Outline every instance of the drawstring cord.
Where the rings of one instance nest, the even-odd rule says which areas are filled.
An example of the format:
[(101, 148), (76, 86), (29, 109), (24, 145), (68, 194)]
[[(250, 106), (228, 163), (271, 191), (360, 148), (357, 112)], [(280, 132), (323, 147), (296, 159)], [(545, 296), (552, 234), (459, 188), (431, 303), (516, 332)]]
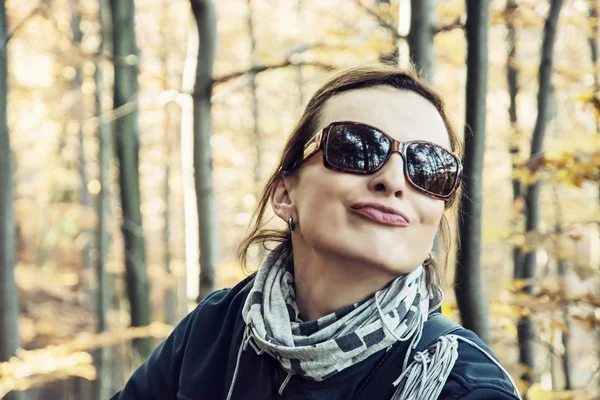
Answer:
[(409, 360), (409, 356), (411, 352), (418, 344), (421, 338), (422, 333), (422, 329), (425, 321), (422, 317), (418, 323), (419, 324), (414, 325), (412, 329), (408, 331), (401, 337), (400, 337), (388, 326), (382, 310), (380, 304), (379, 297), (380, 291), (375, 293), (375, 304), (382, 324), (389, 333), (395, 338), (399, 341), (405, 341), (412, 336), (409, 348), (406, 354), (403, 364), (403, 370), (405, 370), (408, 364)]
[(408, 368), (404, 369), (402, 373), (393, 384), (397, 388), (404, 380), (404, 384), (399, 387), (392, 398), (392, 400), (406, 400), (416, 398), (420, 399), (425, 398), (429, 399), (438, 398), (444, 386), (447, 375), (448, 376), (458, 357), (458, 344), (456, 340), (448, 336), (441, 336), (434, 347), (415, 354), (413, 358), (414, 363)]
[(242, 353), (242, 351), (246, 350), (247, 346), (251, 339), (251, 330), (248, 324), (245, 329), (243, 334), (242, 341), (239, 348), (235, 367), (233, 376), (228, 393), (226, 400), (230, 400), (231, 399), (234, 387), (239, 369), (239, 365)]
[[(237, 378), (242, 352), (247, 350), (249, 344), (258, 356), (262, 355), (266, 351), (258, 347), (258, 346), (254, 341), (251, 327), (248, 324), (245, 329), (243, 334), (242, 341), (239, 348), (235, 367), (231, 384), (228, 393), (226, 400), (231, 400), (235, 383)], [(283, 391), (290, 380), (291, 376), (294, 374), (291, 370), (287, 375), (285, 379), (279, 389), (279, 394), (282, 395)]]
[(283, 395), (283, 391), (288, 383), (289, 383), (290, 379), (293, 374), (293, 372), (291, 371), (289, 371), (286, 377), (283, 382), (278, 391), (279, 395)]
[[(439, 338), (435, 345), (429, 348), (415, 354), (413, 358), (414, 363), (411, 364), (409, 368), (404, 368), (402, 373), (393, 384), (397, 389), (391, 400), (406, 400), (418, 398), (438, 398), (444, 386), (446, 378), (448, 377), (458, 357), (458, 341), (466, 342), (481, 352), (497, 366), (498, 366), (507, 377), (513, 386), (518, 398), (522, 398), (515, 383), (511, 377), (498, 361), (486, 351), (472, 341), (459, 335), (450, 334)], [(410, 354), (410, 350), (406, 353)], [(403, 381), (404, 385), (400, 385)]]

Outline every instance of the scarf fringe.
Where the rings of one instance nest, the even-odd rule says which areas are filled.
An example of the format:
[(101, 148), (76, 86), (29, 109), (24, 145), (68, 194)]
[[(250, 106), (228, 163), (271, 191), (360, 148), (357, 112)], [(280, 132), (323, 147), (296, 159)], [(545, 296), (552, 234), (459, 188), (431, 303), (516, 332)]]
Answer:
[(397, 388), (391, 400), (433, 399), (438, 398), (453, 367), (458, 357), (458, 341), (455, 335), (449, 335), (447, 336), (441, 336), (434, 345), (423, 351), (415, 353), (412, 361), (400, 376), (393, 384)]

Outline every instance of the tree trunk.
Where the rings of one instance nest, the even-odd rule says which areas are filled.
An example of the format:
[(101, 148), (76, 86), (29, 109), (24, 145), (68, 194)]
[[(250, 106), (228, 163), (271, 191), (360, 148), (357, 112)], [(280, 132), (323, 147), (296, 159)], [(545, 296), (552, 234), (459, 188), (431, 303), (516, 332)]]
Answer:
[[(14, 277), (14, 272), (16, 261), (16, 230), (13, 200), (13, 157), (11, 149), (8, 127), (7, 109), (8, 73), (6, 39), (7, 41), (7, 26), (5, 6), (5, 0), (0, 0), (0, 362), (6, 361), (15, 354), (16, 349), (20, 346), (18, 327), (19, 315), (19, 308), (18, 293)], [(21, 400), (26, 396), (20, 392), (14, 392), (4, 396), (5, 400)]]
[(173, 272), (171, 268), (172, 255), (170, 243), (171, 239), (171, 224), (170, 190), (171, 160), (173, 149), (173, 144), (174, 138), (172, 137), (171, 126), (170, 104), (166, 104), (164, 112), (165, 116), (164, 126), (165, 136), (165, 169), (164, 190), (165, 208), (163, 217), (164, 219), (163, 242), (164, 248), (164, 264), (165, 272), (170, 279), (170, 283), (167, 287), (165, 293), (165, 322), (172, 325), (176, 324), (180, 317), (178, 311), (177, 289), (179, 281), (177, 277)]
[[(252, 111), (253, 125), (252, 129), (255, 152), (254, 181), (254, 192), (257, 199), (259, 198), (262, 190), (261, 184), (262, 172), (261, 168), (262, 162), (262, 136), (260, 130), (259, 120), (260, 116), (259, 103), (257, 95), (256, 72), (249, 73), (250, 93), (250, 102)], [(256, 41), (254, 27), (252, 0), (248, 0), (247, 3), (248, 10), (247, 15), (247, 23), (248, 35), (250, 43), (251, 68), (257, 66), (256, 53)], [(300, 94), (299, 99), (302, 103), (302, 91), (301, 87), (302, 77), (302, 73), (301, 66), (296, 66), (296, 75), (298, 87)], [(257, 259), (261, 262), (266, 255), (265, 248), (259, 245), (258, 250)], [(300, 7), (301, 3), (297, 6)]]
[[(171, 248), (171, 210), (170, 203), (171, 161), (173, 154), (173, 146), (175, 138), (172, 131), (171, 107), (169, 102), (164, 105), (164, 116), (165, 162), (164, 194), (165, 207), (163, 216), (164, 224), (163, 236), (164, 256), (164, 270), (166, 275), (170, 278), (164, 294), (165, 298), (165, 321), (167, 324), (174, 325), (178, 322), (179, 318), (177, 297), (179, 280), (172, 271), (171, 266), (172, 257)], [(168, 63), (170, 54), (167, 50), (169, 42), (168, 31), (169, 0), (163, 0), (162, 7), (162, 14), (160, 31), (164, 49), (161, 55), (161, 59), (163, 79), (163, 89), (166, 93), (170, 88), (170, 73)]]
[(435, 19), (434, 15), (435, 11), (435, 0), (411, 0), (411, 15), (410, 30), (407, 38), (409, 46), (411, 59), (420, 73), (429, 83), (433, 83), (433, 65), (434, 49), (433, 44), (435, 29), (434, 25)]
[[(519, 89), (518, 84), (518, 71), (515, 66), (516, 44), (516, 32), (514, 24), (517, 8), (516, 0), (508, 0), (506, 4), (506, 16), (508, 57), (507, 62), (507, 83), (509, 94), (510, 104), (508, 110), (511, 128), (511, 135), (510, 139), (509, 150), (511, 157), (512, 170), (514, 171), (518, 168), (520, 151), (517, 106), (516, 101)], [(523, 257), (520, 246), (514, 244), (513, 249), (513, 274), (514, 280), (518, 280), (522, 279), (522, 261)], [(513, 178), (512, 182), (513, 192), (513, 203), (515, 209), (518, 210), (517, 202), (521, 201), (523, 195), (521, 181), (517, 178)], [(518, 223), (521, 212), (517, 210), (517, 215), (514, 216), (515, 223), (513, 223), (515, 229), (519, 229)]]
[[(83, 71), (81, 65), (77, 64), (75, 67), (75, 75), (71, 87), (76, 92), (75, 97), (75, 103), (72, 108), (74, 119), (78, 122), (79, 158), (79, 167), (81, 186), (80, 204), (83, 209), (87, 210), (90, 206), (90, 197), (88, 189), (87, 162), (85, 150), (85, 138), (81, 123), (83, 116), (83, 95), (81, 88), (83, 81)], [(74, 48), (79, 49), (81, 45), (83, 34), (80, 27), (81, 23), (81, 14), (79, 10), (79, 0), (70, 0), (70, 4), (72, 13), (71, 21), (72, 41)], [(91, 248), (89, 238), (91, 234), (89, 230), (85, 230), (81, 233), (85, 236), (85, 244), (82, 250), (82, 265), (87, 272), (91, 266), (90, 252)]]
[(566, 281), (569, 268), (569, 262), (565, 260), (558, 260), (558, 271), (561, 284), (562, 300), (563, 303), (562, 308), (563, 320), (565, 325), (563, 332), (561, 330), (562, 344), (564, 352), (561, 358), (565, 382), (565, 390), (569, 391), (573, 389), (572, 385), (571, 372), (570, 341), (570, 334), (571, 330), (569, 312), (568, 300), (566, 297)]
[[(588, 39), (590, 50), (590, 55), (593, 67), (594, 91), (598, 94), (600, 91), (600, 66), (598, 63), (598, 42), (599, 38), (600, 24), (598, 21), (598, 9), (600, 6), (600, 2), (597, 0), (588, 0), (588, 19), (591, 23), (590, 36)], [(597, 329), (598, 357), (600, 358), (600, 325)], [(596, 118), (596, 132), (600, 134), (600, 118)], [(597, 290), (600, 294), (600, 280), (597, 286)], [(598, 375), (598, 385), (600, 390), (600, 375)], [(600, 186), (599, 188), (599, 200), (600, 198)]]
[[(80, 63), (76, 63), (75, 67), (75, 75), (71, 84), (71, 88), (75, 102), (71, 108), (72, 117), (78, 124), (78, 141), (80, 186), (80, 194), (79, 203), (82, 209), (86, 212), (90, 207), (90, 197), (88, 189), (87, 159), (85, 149), (85, 137), (81, 122), (83, 118), (84, 104), (83, 94), (81, 90), (83, 82), (83, 71)], [(80, 233), (84, 239), (84, 245), (81, 251), (82, 269), (80, 272), (85, 278), (83, 281), (88, 290), (89, 302), (91, 310), (95, 308), (95, 303), (94, 295), (88, 273), (91, 267), (91, 259), (90, 255), (91, 247), (90, 243), (91, 233), (89, 229), (85, 228)], [(79, 10), (79, 0), (70, 0), (72, 44), (75, 49), (80, 49), (83, 36), (80, 26), (81, 24), (81, 14)], [(87, 379), (77, 377), (72, 379), (75, 383), (73, 387), (79, 398), (90, 398), (91, 394), (92, 386)]]
[[(560, 10), (562, 6), (563, 0), (551, 0), (550, 11), (545, 23), (540, 64), (538, 76), (539, 84), (537, 99), (538, 112), (532, 139), (530, 157), (539, 156), (543, 150), (543, 141), (550, 114), (550, 99), (552, 90), (551, 81), (555, 37), (556, 33)], [(523, 380), (531, 384), (534, 380), (533, 372), (535, 364), (533, 348), (535, 332), (533, 322), (528, 317), (522, 317), (518, 326), (518, 335), (520, 346), (520, 362), (528, 368), (528, 372), (521, 376)], [(535, 232), (539, 226), (539, 198), (541, 186), (539, 181), (527, 188), (525, 200), (526, 208), (526, 232)], [(525, 255), (523, 263), (523, 278), (529, 281), (523, 289), (525, 293), (531, 294), (533, 289), (533, 281), (535, 277), (536, 263), (536, 250), (534, 249)]]
[[(384, 64), (397, 65), (399, 64), (399, 54), (398, 41), (396, 38), (395, 32), (390, 32), (392, 39), (394, 43), (393, 50), (388, 53), (381, 53), (379, 56), (379, 61)], [(379, 5), (384, 4), (391, 5), (391, 0), (375, 0), (375, 4), (379, 6)], [(390, 31), (391, 27), (382, 25), (386, 29)], [(400, 2), (397, 7), (401, 7)]]
[[(304, 89), (303, 91), (304, 83), (304, 79), (303, 68), (301, 64), (296, 67), (296, 82), (298, 90), (298, 109), (301, 113), (305, 103)], [(303, 10), (304, 8), (304, 4), (303, 0), (298, 0), (297, 5), (297, 16), (299, 20), (299, 23), (302, 29), (304, 29), (304, 22), (303, 24), (304, 16)]]
[(467, 52), (466, 113), (464, 180), (461, 215), (459, 221), (460, 246), (458, 252), (455, 279), (455, 292), (463, 326), (477, 333), (484, 341), (489, 343), (489, 312), (487, 294), (482, 277), (480, 258), (481, 254), (482, 218), (482, 177), (485, 146), (486, 101), (487, 81), (489, 13), (489, 1), (466, 0), (467, 12), (466, 28)]
[[(591, 20), (590, 34), (588, 41), (590, 49), (590, 54), (593, 67), (594, 88), (596, 91), (600, 91), (600, 84), (599, 80), (600, 70), (600, 65), (598, 65), (598, 37), (600, 29), (600, 23), (598, 20), (598, 9), (600, 6), (598, 0), (588, 0), (588, 18), (590, 22)], [(600, 133), (600, 119), (597, 119), (597, 132)]]
[[(261, 175), (260, 167), (261, 165), (261, 149), (259, 125), (259, 113), (256, 80), (256, 73), (252, 72), (249, 73), (250, 99), (253, 121), (253, 125), (252, 129), (254, 136), (253, 140), (255, 148), (255, 157), (254, 180), (255, 188), (259, 194), (260, 192), (259, 186)], [(256, 64), (256, 56), (255, 52), (256, 48), (256, 43), (254, 31), (253, 13), (252, 0), (247, 0), (247, 23), (248, 35), (250, 42), (250, 49), (251, 65), (253, 68)]]
[[(98, 259), (96, 266), (96, 275), (97, 283), (96, 297), (97, 331), (102, 332), (107, 331), (106, 314), (111, 307), (112, 291), (111, 282), (105, 268), (108, 261), (110, 241), (110, 165), (112, 151), (111, 126), (102, 116), (104, 112), (103, 101), (103, 65), (99, 61), (94, 74), (96, 88), (95, 95), (95, 113), (98, 119), (99, 155), (99, 175), (100, 189), (97, 206), (98, 218), (97, 237)], [(95, 365), (98, 373), (93, 393), (95, 400), (102, 400), (110, 398), (112, 386), (110, 359), (113, 348), (101, 348), (95, 355)], [(101, 27), (101, 35), (100, 54), (112, 54), (110, 43), (111, 26), (110, 11), (106, 0), (99, 0), (99, 20)]]
[[(130, 305), (131, 325), (135, 327), (145, 326), (150, 323), (149, 292), (149, 285), (146, 267), (145, 243), (140, 206), (141, 201), (139, 179), (139, 132), (137, 99), (138, 95), (138, 78), (139, 58), (136, 44), (134, 10), (133, 0), (110, 0), (113, 24), (113, 48), (115, 60), (114, 73), (114, 108), (122, 107), (126, 104), (134, 104), (133, 111), (116, 120), (116, 146), (119, 163), (119, 179), (123, 218), (122, 230), (125, 244), (125, 259), (127, 290)], [(143, 359), (148, 357), (152, 349), (151, 338), (134, 339), (134, 347)]]
[[(191, 95), (180, 97), (178, 103), (181, 109), (180, 124), (180, 150), (183, 197), (184, 223), (185, 234), (184, 238), (186, 273), (184, 303), (180, 305), (184, 311), (182, 315), (187, 314), (189, 306), (196, 302), (199, 297), (199, 289), (198, 278), (200, 273), (199, 262), (199, 242), (198, 213), (194, 179), (193, 154), (193, 99)], [(197, 52), (199, 39), (197, 29), (190, 26), (187, 33), (186, 55), (181, 82), (181, 93), (193, 93), (198, 56)]]
[(212, 178), (212, 153), (210, 145), (210, 139), (212, 131), (211, 111), (212, 75), (216, 44), (216, 17), (214, 5), (212, 0), (191, 0), (192, 11), (195, 18), (199, 34), (198, 58), (193, 96), (194, 163), (195, 175), (195, 183), (199, 224), (200, 266), (199, 301), (215, 290), (216, 284), (215, 274), (217, 259), (217, 229), (214, 200), (214, 194)]

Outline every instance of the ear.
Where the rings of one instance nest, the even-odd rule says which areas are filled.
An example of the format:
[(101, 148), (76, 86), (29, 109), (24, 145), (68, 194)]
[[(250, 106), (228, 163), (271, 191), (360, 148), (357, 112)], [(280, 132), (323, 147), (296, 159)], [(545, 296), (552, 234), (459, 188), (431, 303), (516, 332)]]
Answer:
[(275, 214), (285, 222), (287, 222), (290, 217), (297, 219), (296, 210), (291, 198), (290, 192), (291, 190), (291, 185), (289, 181), (283, 177), (280, 177), (274, 184), (274, 188), (271, 193), (271, 205)]

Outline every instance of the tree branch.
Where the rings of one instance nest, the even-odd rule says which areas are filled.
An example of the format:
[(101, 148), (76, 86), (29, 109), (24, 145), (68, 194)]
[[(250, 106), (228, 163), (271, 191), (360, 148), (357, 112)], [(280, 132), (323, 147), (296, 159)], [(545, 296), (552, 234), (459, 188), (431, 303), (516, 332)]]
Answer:
[(406, 39), (407, 37), (398, 33), (398, 28), (389, 22), (382, 18), (382, 16), (376, 11), (362, 4), (360, 0), (355, 0), (355, 4), (365, 11), (368, 14), (375, 18), (381, 26), (387, 29), (392, 35), (394, 40)]
[(464, 25), (461, 21), (461, 17), (457, 17), (455, 21), (451, 23), (446, 25), (442, 25), (434, 28), (434, 34), (451, 31), (455, 29), (464, 29)]
[(41, 13), (45, 5), (40, 5), (35, 8), (20, 21), (14, 27), (7, 35), (3, 43), (0, 44), (0, 48), (5, 49), (8, 44), (10, 40), (17, 32), (20, 29), (35, 16)]
[(336, 67), (332, 65), (318, 62), (293, 62), (288, 59), (275, 64), (267, 65), (263, 65), (255, 66), (246, 70), (239, 71), (224, 75), (213, 79), (213, 84), (220, 84), (225, 83), (231, 80), (245, 75), (250, 73), (255, 74), (269, 70), (283, 68), (290, 66), (312, 66), (325, 69), (335, 69)]

